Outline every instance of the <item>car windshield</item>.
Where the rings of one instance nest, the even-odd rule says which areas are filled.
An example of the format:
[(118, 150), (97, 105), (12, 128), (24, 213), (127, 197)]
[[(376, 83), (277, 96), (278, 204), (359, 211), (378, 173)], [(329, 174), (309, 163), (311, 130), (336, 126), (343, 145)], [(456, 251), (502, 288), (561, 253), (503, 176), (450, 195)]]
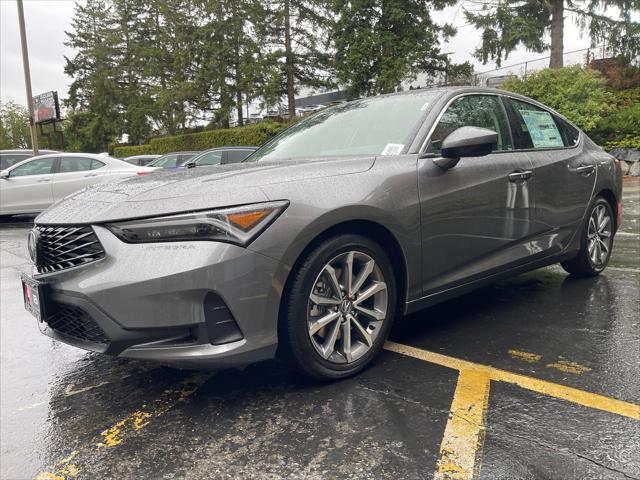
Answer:
[(32, 156), (31, 154), (0, 154), (0, 170), (6, 169), (15, 164)]
[(178, 158), (178, 154), (169, 154), (158, 158), (152, 162), (148, 164), (149, 166), (160, 167), (173, 167), (177, 166)]
[(394, 155), (402, 151), (411, 132), (425, 113), (431, 102), (441, 93), (434, 91), (421, 91), (402, 95), (366, 98), (331, 107), (301, 121), (267, 143), (245, 161), (284, 160), (306, 157), (349, 155)]

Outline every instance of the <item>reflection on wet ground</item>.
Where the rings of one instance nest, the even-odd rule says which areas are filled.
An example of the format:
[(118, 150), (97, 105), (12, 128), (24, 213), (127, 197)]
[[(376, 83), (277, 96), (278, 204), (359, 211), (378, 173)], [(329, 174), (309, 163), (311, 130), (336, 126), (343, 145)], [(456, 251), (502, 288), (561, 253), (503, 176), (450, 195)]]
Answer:
[[(441, 447), (455, 423), (456, 414), (449, 416), (453, 398), (460, 399), (461, 373), (455, 368), (388, 351), (363, 375), (333, 384), (315, 384), (276, 360), (222, 372), (187, 372), (142, 362), (125, 361), (88, 353), (53, 341), (39, 334), (35, 321), (22, 308), (18, 273), (27, 262), (26, 239), (28, 224), (18, 221), (0, 226), (1, 479), (46, 478), (424, 478), (452, 468), (468, 451), (451, 452), (451, 465), (446, 465)], [(640, 324), (640, 185), (631, 187), (625, 202), (625, 225), (616, 240), (615, 255), (605, 275), (591, 279), (573, 279), (556, 267), (538, 270), (402, 319), (393, 330), (392, 341), (474, 364), (480, 371), (486, 366), (576, 390), (571, 394), (590, 393), (629, 405), (640, 404)], [(465, 478), (640, 478), (640, 422), (631, 416), (586, 406), (501, 380), (487, 379), (486, 408), (478, 413), (483, 424), (463, 433), (483, 436), (472, 449), (475, 465)]]

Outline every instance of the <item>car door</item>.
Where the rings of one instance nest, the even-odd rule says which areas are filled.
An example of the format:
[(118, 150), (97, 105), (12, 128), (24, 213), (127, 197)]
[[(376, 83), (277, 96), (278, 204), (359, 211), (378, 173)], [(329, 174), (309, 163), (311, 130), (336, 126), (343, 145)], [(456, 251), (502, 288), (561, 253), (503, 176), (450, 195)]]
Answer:
[(54, 202), (96, 182), (96, 178), (99, 174), (98, 169), (104, 167), (104, 163), (88, 157), (63, 157), (60, 158), (59, 165), (56, 172), (53, 177), (53, 183), (52, 192)]
[[(418, 160), (418, 180), (421, 209), (423, 294), (452, 287), (526, 261), (530, 253), (527, 242), (531, 229), (530, 218), (534, 200), (530, 191), (528, 175), (532, 166), (527, 154), (514, 151), (509, 122), (500, 97), (492, 94), (465, 94), (453, 98), (443, 110), (432, 129), (425, 152), (432, 157)], [(464, 125), (488, 128), (498, 133), (498, 142), (494, 151), (485, 156), (461, 158), (456, 166), (445, 171), (433, 163), (433, 156), (439, 156), (442, 142), (450, 133)]]
[(0, 180), (0, 206), (3, 213), (37, 213), (43, 210), (53, 203), (52, 188), (54, 157), (35, 158), (9, 170), (9, 176)]
[(594, 159), (588, 154), (583, 152), (584, 143), (580, 139), (580, 132), (566, 121), (544, 108), (519, 99), (506, 98), (505, 103), (513, 128), (514, 143), (517, 150), (525, 151), (532, 163), (533, 173), (531, 182), (536, 198), (534, 221), (537, 229), (537, 246), (551, 254), (562, 251), (570, 241), (581, 222), (593, 192), (596, 176)]

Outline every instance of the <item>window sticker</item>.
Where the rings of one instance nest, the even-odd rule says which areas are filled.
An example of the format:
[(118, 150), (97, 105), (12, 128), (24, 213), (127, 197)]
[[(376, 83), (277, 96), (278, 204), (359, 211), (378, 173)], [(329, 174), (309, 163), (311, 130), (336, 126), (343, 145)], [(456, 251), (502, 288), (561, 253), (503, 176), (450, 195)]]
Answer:
[(544, 148), (563, 147), (564, 145), (561, 135), (553, 118), (548, 112), (542, 111), (521, 110), (520, 112), (530, 134), (534, 148)]
[(404, 144), (396, 144), (390, 143), (385, 146), (385, 147), (382, 152), (381, 155), (399, 155), (402, 150), (404, 146)]

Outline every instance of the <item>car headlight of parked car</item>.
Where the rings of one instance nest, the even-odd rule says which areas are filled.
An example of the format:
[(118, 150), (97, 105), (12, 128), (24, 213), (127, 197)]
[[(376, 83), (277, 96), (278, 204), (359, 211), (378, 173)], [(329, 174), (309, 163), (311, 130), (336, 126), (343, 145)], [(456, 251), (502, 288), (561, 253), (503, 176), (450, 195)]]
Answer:
[(215, 241), (235, 244), (243, 247), (248, 245), (264, 231), (288, 206), (289, 201), (280, 201), (259, 203), (234, 207), (128, 221), (108, 224), (107, 228), (119, 238), (128, 243), (142, 243), (184, 241)]

